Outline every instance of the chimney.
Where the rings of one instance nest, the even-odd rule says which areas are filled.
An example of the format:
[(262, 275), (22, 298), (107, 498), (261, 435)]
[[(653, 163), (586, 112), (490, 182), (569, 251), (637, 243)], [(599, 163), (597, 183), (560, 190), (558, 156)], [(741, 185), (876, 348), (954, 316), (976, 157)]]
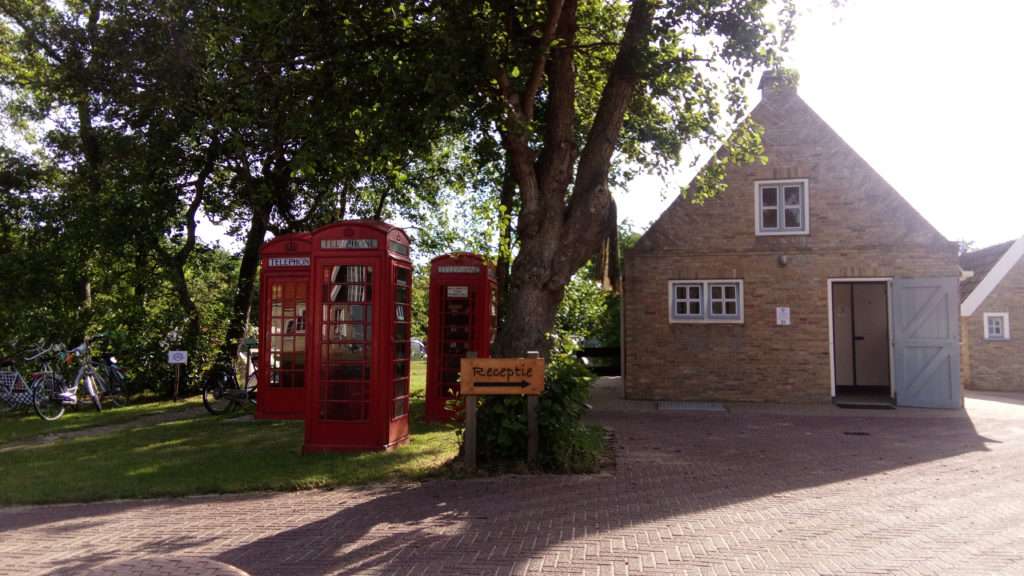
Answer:
[(783, 68), (774, 68), (776, 69), (766, 70), (762, 75), (758, 87), (762, 93), (762, 99), (765, 100), (773, 96), (795, 94), (799, 83), (799, 73), (795, 70)]

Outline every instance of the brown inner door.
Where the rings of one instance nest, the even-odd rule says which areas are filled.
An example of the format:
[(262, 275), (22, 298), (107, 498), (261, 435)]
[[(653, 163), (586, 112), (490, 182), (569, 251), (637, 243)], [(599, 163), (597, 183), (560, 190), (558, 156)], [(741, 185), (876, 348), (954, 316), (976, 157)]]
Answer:
[(836, 388), (876, 389), (888, 391), (890, 387), (887, 284), (883, 282), (860, 282), (833, 283), (833, 312), (835, 375)]

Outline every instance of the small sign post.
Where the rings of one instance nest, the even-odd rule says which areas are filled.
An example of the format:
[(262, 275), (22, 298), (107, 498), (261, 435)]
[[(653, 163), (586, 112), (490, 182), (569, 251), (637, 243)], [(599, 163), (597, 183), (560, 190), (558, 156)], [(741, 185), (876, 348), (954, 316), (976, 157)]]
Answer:
[(476, 397), (480, 395), (527, 395), (528, 446), (528, 463), (531, 467), (536, 463), (539, 443), (537, 414), (538, 396), (544, 391), (544, 361), (537, 352), (529, 352), (527, 358), (476, 358), (476, 352), (469, 352), (460, 362), (460, 393), (465, 399), (465, 465), (471, 471), (476, 471), (477, 423)]
[(177, 402), (182, 378), (182, 366), (187, 364), (188, 356), (187, 351), (176, 350), (168, 352), (168, 363), (175, 366), (176, 374), (173, 392), (173, 401)]

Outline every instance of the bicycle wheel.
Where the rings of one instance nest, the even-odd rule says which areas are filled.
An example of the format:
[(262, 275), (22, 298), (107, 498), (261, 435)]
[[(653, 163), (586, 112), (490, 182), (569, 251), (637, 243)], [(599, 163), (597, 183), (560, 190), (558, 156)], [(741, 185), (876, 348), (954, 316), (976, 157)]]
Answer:
[(119, 378), (116, 374), (110, 373), (108, 377), (107, 384), (108, 389), (106, 397), (113, 406), (120, 407), (127, 405), (128, 401), (128, 390), (123, 380)]
[(62, 417), (65, 411), (65, 407), (60, 397), (63, 387), (61, 381), (52, 375), (41, 375), (33, 381), (33, 404), (35, 411), (39, 417), (47, 421), (53, 421)]
[(246, 397), (254, 408), (257, 404), (258, 380), (257, 371), (252, 372), (246, 380)]
[(224, 370), (215, 370), (210, 373), (204, 385), (202, 394), (204, 407), (212, 414), (217, 415), (225, 413), (233, 409), (236, 405), (235, 396), (239, 393), (237, 381), (229, 376)]
[(87, 374), (82, 376), (82, 382), (79, 382), (79, 386), (78, 390), (82, 389), (81, 384), (86, 383), (85, 389), (90, 397), (94, 406), (98, 412), (102, 411), (101, 395), (104, 394), (105, 388), (103, 381), (95, 374), (89, 375)]

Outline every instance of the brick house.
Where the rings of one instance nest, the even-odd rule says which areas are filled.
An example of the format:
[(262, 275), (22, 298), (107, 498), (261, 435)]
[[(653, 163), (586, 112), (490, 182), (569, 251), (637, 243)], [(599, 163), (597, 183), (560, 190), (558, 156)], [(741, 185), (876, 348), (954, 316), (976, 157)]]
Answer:
[(799, 97), (792, 82), (766, 75), (761, 84), (762, 100), (750, 114), (762, 127), (766, 164), (730, 165), (725, 176), (726, 190), (699, 206), (682, 197), (676, 200), (625, 255), (623, 323), (623, 376), (627, 399), (816, 402), (849, 399), (927, 407), (961, 407), (958, 295), (958, 248), (933, 228)]
[(1012, 320), (1024, 318), (1024, 237), (1017, 240), (961, 255), (960, 266), (965, 273), (961, 286), (962, 355), (963, 361), (962, 377), (966, 387), (981, 390), (1008, 391), (1024, 391), (1024, 339), (1020, 338), (1020, 329), (1015, 336), (1011, 326)]

